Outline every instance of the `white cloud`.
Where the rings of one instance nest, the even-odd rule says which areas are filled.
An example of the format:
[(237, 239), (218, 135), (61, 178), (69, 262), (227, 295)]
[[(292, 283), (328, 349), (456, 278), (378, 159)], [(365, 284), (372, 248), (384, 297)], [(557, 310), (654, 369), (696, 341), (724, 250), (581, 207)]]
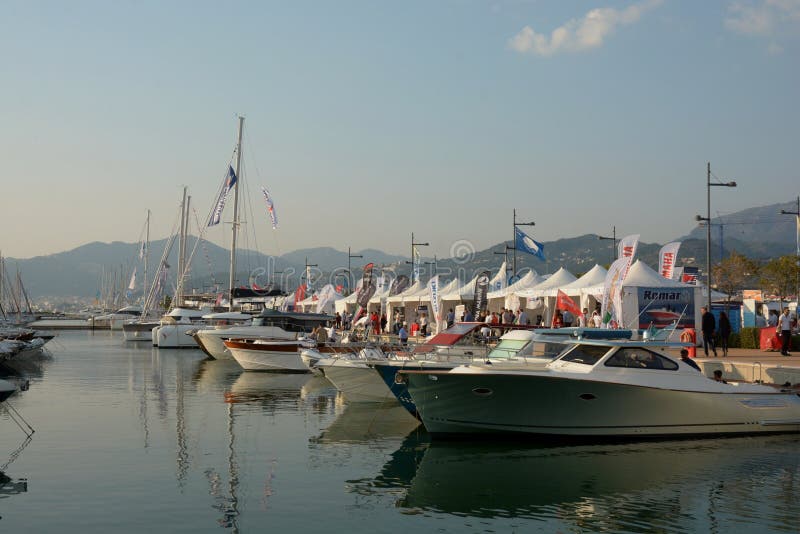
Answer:
[(728, 14), (724, 21), (725, 27), (732, 31), (746, 35), (765, 36), (772, 36), (779, 31), (780, 26), (788, 24), (793, 25), (800, 23), (800, 0), (761, 0), (749, 2), (737, 1), (728, 6)]
[(613, 33), (617, 27), (629, 25), (638, 21), (645, 12), (659, 5), (662, 0), (647, 0), (647, 1), (632, 5), (622, 10), (611, 8), (599, 8), (591, 10), (580, 19), (573, 19), (553, 30), (549, 36), (538, 33), (529, 26), (525, 26), (522, 30), (508, 41), (508, 46), (512, 49), (521, 53), (529, 53), (542, 56), (550, 56), (563, 51), (572, 52), (584, 51), (602, 46), (605, 39)]

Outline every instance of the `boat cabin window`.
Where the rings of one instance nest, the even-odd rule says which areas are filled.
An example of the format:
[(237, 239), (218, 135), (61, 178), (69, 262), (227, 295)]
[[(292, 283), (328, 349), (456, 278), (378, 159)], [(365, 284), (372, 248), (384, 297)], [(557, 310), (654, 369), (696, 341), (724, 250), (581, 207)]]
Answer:
[(499, 344), (489, 353), (488, 358), (507, 358), (515, 355), (530, 343), (530, 340), (505, 339), (507, 340), (501, 340)]
[(609, 351), (609, 347), (596, 345), (583, 345), (579, 344), (574, 346), (571, 350), (566, 350), (564, 354), (560, 359), (562, 361), (578, 363), (588, 365), (593, 365), (603, 357)]
[(673, 371), (678, 370), (678, 365), (671, 360), (646, 349), (642, 348), (621, 348), (605, 362), (605, 366), (610, 367), (619, 367), (658, 370), (668, 370)]

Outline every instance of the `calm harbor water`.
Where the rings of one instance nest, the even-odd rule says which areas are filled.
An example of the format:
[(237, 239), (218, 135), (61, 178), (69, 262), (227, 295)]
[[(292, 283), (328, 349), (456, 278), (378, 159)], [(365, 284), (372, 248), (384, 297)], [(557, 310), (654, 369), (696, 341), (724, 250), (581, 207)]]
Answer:
[(0, 531), (55, 532), (219, 532), (296, 531), (311, 532), (484, 531), (507, 532), (800, 532), (800, 436), (784, 436), (594, 445), (538, 446), (531, 443), (431, 442), (424, 430), (398, 407), (347, 406), (326, 380), (308, 375), (279, 375), (244, 372), (233, 362), (207, 360), (199, 350), (159, 350), (146, 345), (126, 344), (116, 332), (66, 332), (50, 342), (51, 355), (0, 372), (30, 380), (30, 388), (10, 401), (37, 430), (29, 441), (5, 413), (0, 419)]

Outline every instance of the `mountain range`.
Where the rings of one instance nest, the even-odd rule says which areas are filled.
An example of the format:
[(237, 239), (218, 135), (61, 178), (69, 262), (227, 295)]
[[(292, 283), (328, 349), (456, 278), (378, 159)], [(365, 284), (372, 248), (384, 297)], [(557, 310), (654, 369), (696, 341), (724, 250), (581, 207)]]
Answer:
[[(138, 260), (139, 244), (119, 242), (105, 243), (93, 242), (68, 251), (26, 259), (5, 258), (6, 271), (11, 275), (18, 268), (29, 296), (34, 299), (44, 297), (95, 297), (103, 284), (125, 289), (135, 266), (140, 287), (143, 274), (143, 264)], [(795, 218), (780, 214), (781, 210), (796, 211), (796, 204), (791, 202), (747, 209), (728, 215), (712, 218), (712, 262), (734, 250), (753, 258), (762, 259), (795, 253)], [(296, 250), (279, 256), (268, 256), (252, 250), (240, 250), (237, 256), (237, 284), (252, 282), (262, 287), (277, 278), (283, 278), (284, 289), (291, 289), (299, 283), (307, 263), (313, 264), (314, 273), (345, 272), (348, 264), (348, 253), (328, 246)], [(577, 276), (586, 272), (596, 263), (606, 266), (614, 259), (610, 240), (602, 240), (594, 233), (544, 243), (547, 262), (520, 252), (516, 257), (517, 271), (530, 267), (542, 274), (552, 272), (563, 266)], [(435, 259), (435, 269), (446, 279), (456, 275), (469, 280), (477, 271), (496, 271), (507, 256), (511, 267), (513, 251), (504, 249), (511, 242), (503, 242), (484, 250), (472, 250), (467, 242), (456, 258)], [(196, 238), (190, 238), (186, 250), (195, 249), (191, 270), (191, 287), (209, 291), (213, 286), (228, 287), (229, 250), (204, 241), (195, 247)], [(688, 234), (675, 240), (682, 242), (678, 258), (679, 264), (704, 266), (706, 255), (706, 228), (699, 226)], [(354, 276), (366, 262), (372, 262), (396, 273), (409, 274), (408, 258), (373, 249), (351, 252), (363, 258), (352, 258)], [(660, 244), (639, 242), (637, 256), (651, 266), (657, 266)], [(150, 242), (148, 279), (152, 280), (153, 273), (164, 250), (166, 240)], [(423, 267), (430, 275), (434, 268), (434, 258), (423, 258)], [(177, 267), (177, 243), (166, 261)]]

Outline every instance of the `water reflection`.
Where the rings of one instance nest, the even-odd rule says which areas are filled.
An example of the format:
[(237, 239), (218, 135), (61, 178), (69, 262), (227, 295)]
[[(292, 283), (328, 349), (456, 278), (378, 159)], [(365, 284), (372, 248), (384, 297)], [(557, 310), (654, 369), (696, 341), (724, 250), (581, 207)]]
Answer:
[(342, 405), (342, 410), (333, 422), (316, 438), (312, 438), (310, 442), (321, 443), (364, 443), (376, 440), (395, 438), (403, 438), (420, 425), (419, 421), (413, 417), (401, 406), (395, 403), (387, 405), (375, 403), (355, 403)]
[(0, 470), (0, 499), (27, 492), (28, 488), (28, 483), (27, 479), (13, 479)]
[[(800, 437), (783, 436), (601, 445), (539, 446), (528, 444), (497, 445), (485, 443), (471, 444), (443, 442), (428, 443), (426, 435), (411, 433), (374, 479), (351, 481), (351, 491), (359, 494), (380, 492), (384, 488), (406, 490), (396, 505), (409, 513), (440, 513), (483, 518), (526, 518), (572, 524), (590, 530), (648, 531), (658, 527), (668, 531), (692, 529), (699, 524), (712, 528), (723, 519), (738, 515), (738, 520), (780, 528), (797, 523), (794, 515), (800, 500)], [(754, 502), (763, 502), (764, 491), (776, 494), (770, 506), (753, 506)]]

